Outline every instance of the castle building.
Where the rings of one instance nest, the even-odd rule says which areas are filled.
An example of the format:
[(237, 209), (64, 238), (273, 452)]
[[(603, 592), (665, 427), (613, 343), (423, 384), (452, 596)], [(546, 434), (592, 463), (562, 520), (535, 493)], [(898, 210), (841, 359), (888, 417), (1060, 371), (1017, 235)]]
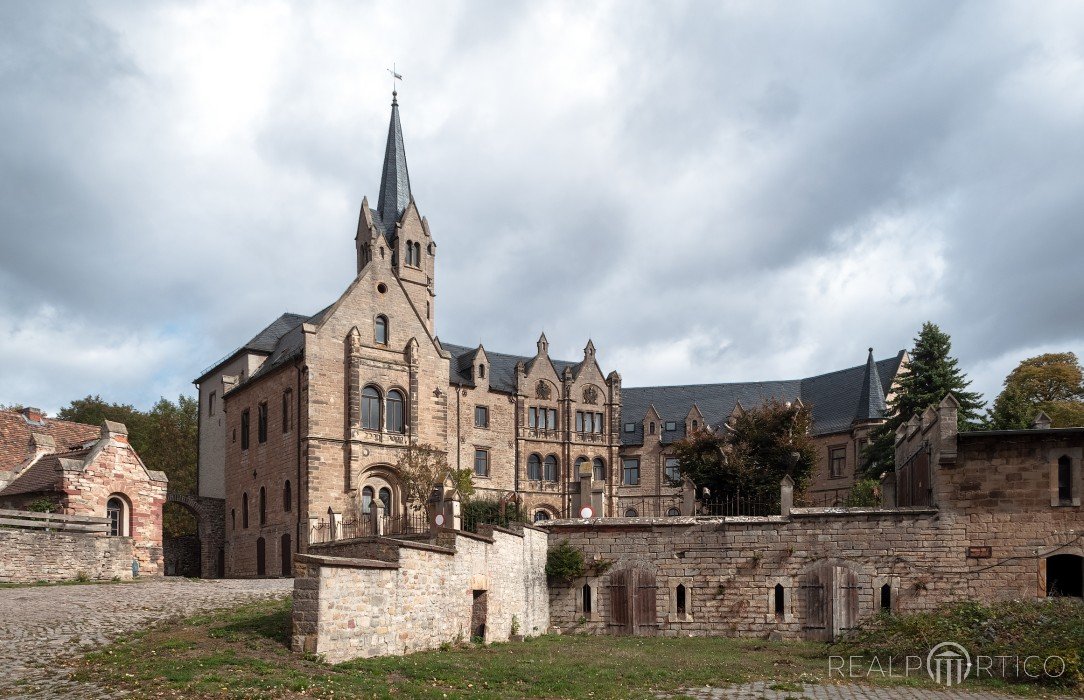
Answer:
[(435, 333), (436, 240), (411, 193), (398, 105), (394, 96), (376, 208), (363, 198), (355, 240), (357, 274), (337, 300), (311, 316), (285, 313), (195, 380), (200, 398), (199, 493), (225, 501), (225, 575), (230, 576), (291, 575), (292, 553), (305, 551), (317, 528), (341, 528), (360, 514), (404, 515), (403, 489), (394, 466), (410, 445), (431, 445), (444, 452), (453, 467), (473, 469), (475, 492), (495, 498), (515, 494), (537, 521), (569, 516), (587, 487), (604, 515), (622, 517), (677, 515), (686, 501), (672, 445), (695, 427), (721, 425), (739, 406), (752, 406), (772, 397), (811, 404), (820, 459), (809, 495), (814, 502), (837, 503), (851, 488), (859, 452), (870, 429), (881, 422), (886, 400), (905, 354), (876, 361), (871, 350), (865, 364), (815, 377), (786, 381), (624, 388), (618, 371), (602, 369), (590, 339), (578, 361), (552, 359), (545, 334), (538, 339), (533, 356), (513, 355), (441, 341)]

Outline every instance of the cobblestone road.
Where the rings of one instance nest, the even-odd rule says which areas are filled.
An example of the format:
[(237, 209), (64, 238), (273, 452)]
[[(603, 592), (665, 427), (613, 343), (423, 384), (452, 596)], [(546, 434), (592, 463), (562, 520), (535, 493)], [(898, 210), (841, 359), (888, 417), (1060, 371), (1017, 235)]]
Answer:
[(292, 580), (191, 580), (170, 577), (127, 584), (104, 584), (0, 589), (0, 694), (0, 698), (107, 698), (120, 696), (102, 689), (78, 685), (68, 679), (66, 668), (57, 661), (103, 645), (116, 635), (177, 616), (187, 616), (249, 600), (286, 595), (292, 590)]

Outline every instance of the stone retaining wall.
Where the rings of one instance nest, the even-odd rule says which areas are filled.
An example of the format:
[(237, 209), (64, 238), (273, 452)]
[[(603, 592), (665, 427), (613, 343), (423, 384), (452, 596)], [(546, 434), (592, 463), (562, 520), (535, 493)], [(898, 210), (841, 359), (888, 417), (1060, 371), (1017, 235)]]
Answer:
[[(437, 647), (442, 643), (470, 639), (479, 620), (474, 610), (485, 609), (483, 638), (487, 641), (507, 640), (516, 624), (519, 634), (542, 634), (549, 626), (549, 599), (544, 572), (547, 548), (547, 534), (527, 526), (518, 531), (484, 527), (481, 535), (445, 530), (435, 545), (384, 538), (364, 538), (311, 547), (309, 554), (296, 556), (292, 645), (295, 650), (323, 655), (329, 662), (337, 663), (354, 658), (401, 654)], [(352, 556), (329, 556), (331, 552)]]
[(0, 583), (31, 583), (39, 581), (56, 581), (77, 579), (82, 573), (92, 580), (128, 579), (132, 578), (133, 541), (127, 537), (110, 537), (94, 534), (76, 534), (49, 532), (37, 530), (0, 529)]

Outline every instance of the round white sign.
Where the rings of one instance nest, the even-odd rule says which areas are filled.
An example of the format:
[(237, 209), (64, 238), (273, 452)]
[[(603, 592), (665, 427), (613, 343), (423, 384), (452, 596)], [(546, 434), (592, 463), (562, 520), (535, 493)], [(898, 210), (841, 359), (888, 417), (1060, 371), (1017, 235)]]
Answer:
[(443, 514), (437, 514), (435, 518), (435, 524), (438, 526), (443, 526), (445, 521), (445, 518)]
[(587, 519), (593, 517), (593, 509), (589, 506), (584, 506), (580, 512), (580, 518)]

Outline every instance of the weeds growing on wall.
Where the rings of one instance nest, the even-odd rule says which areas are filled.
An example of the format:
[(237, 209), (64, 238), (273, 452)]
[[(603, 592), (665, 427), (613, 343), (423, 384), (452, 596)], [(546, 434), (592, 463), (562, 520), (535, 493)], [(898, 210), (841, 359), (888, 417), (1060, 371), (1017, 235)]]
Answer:
[(584, 576), (586, 569), (585, 559), (582, 552), (571, 545), (568, 540), (564, 540), (556, 547), (548, 552), (545, 571), (548, 577), (554, 582), (567, 583), (577, 578)]

